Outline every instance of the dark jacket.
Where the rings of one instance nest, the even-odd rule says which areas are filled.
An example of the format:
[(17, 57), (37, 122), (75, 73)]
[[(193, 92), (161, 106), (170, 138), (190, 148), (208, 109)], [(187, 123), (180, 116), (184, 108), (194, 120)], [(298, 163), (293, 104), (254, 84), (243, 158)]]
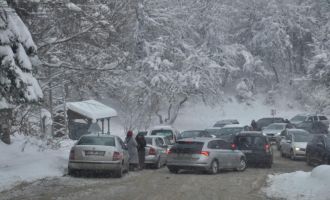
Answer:
[(142, 135), (138, 135), (136, 138), (137, 143), (138, 145), (137, 149), (139, 150), (137, 151), (145, 151), (146, 143), (145, 137)]

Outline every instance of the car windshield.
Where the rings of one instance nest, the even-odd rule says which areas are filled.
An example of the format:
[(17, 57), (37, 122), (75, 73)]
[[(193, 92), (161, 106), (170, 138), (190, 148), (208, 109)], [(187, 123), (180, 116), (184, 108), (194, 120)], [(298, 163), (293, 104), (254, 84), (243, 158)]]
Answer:
[(308, 133), (304, 132), (297, 132), (293, 133), (294, 137), (294, 141), (297, 142), (308, 142), (312, 139), (312, 135)]
[(281, 124), (271, 124), (264, 129), (269, 130), (283, 130), (285, 127), (285, 125)]
[(230, 135), (237, 133), (243, 130), (243, 127), (229, 127), (231, 128), (227, 127), (229, 128), (223, 128), (219, 130), (215, 133), (213, 134), (217, 136), (215, 137), (218, 137)]
[(151, 135), (155, 135), (162, 136), (171, 137), (172, 139), (173, 135), (173, 131), (171, 130), (153, 130), (151, 133)]
[(94, 145), (111, 146), (115, 146), (115, 141), (114, 137), (101, 137), (95, 136), (97, 137), (86, 136), (88, 137), (83, 137), (78, 141), (77, 145)]
[(146, 143), (150, 145), (152, 145), (152, 138), (149, 137), (145, 137)]
[(302, 116), (298, 115), (294, 117), (289, 121), (297, 122), (304, 121), (306, 117), (307, 116)]
[(181, 138), (189, 138), (198, 137), (202, 131), (197, 130), (195, 131), (185, 131), (180, 134)]

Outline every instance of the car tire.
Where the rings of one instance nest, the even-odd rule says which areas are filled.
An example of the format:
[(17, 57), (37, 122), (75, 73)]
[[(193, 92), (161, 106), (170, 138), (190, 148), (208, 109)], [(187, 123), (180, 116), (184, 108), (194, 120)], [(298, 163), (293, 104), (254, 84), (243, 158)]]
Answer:
[(292, 149), (290, 152), (290, 159), (292, 160), (296, 160), (296, 158)]
[(219, 165), (217, 161), (215, 160), (214, 159), (211, 163), (210, 167), (208, 171), (210, 174), (217, 174), (219, 170)]
[(240, 167), (236, 168), (236, 171), (242, 172), (245, 171), (246, 167), (247, 169), (247, 164), (246, 159), (242, 158), (240, 160)]
[(77, 171), (71, 168), (68, 168), (68, 175), (73, 176), (77, 176)]
[(172, 173), (177, 174), (179, 171), (179, 169), (175, 167), (168, 167), (168, 168), (171, 174)]
[(122, 165), (120, 168), (121, 169), (119, 169), (115, 171), (114, 170), (113, 177), (117, 178), (121, 178), (123, 176), (123, 172), (124, 170)]
[(159, 157), (156, 163), (155, 163), (153, 167), (156, 169), (160, 169), (161, 168), (161, 164), (160, 159)]
[(306, 153), (306, 161), (307, 165), (312, 166), (312, 161), (311, 160), (310, 153)]

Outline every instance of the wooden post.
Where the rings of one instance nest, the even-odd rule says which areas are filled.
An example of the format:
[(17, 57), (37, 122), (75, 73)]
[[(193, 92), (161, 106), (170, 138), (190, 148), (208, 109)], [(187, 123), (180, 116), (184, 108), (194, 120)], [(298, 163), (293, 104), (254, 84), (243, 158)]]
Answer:
[(107, 118), (108, 124), (108, 130), (107, 132), (110, 136), (110, 118)]
[(102, 125), (102, 134), (104, 134), (104, 119), (101, 119)]

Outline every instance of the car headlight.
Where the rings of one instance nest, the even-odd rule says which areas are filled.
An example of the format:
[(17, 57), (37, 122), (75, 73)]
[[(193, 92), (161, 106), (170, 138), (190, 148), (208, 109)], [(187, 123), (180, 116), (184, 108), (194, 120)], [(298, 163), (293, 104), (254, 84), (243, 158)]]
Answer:
[(301, 149), (297, 147), (296, 146), (295, 150), (298, 151)]

